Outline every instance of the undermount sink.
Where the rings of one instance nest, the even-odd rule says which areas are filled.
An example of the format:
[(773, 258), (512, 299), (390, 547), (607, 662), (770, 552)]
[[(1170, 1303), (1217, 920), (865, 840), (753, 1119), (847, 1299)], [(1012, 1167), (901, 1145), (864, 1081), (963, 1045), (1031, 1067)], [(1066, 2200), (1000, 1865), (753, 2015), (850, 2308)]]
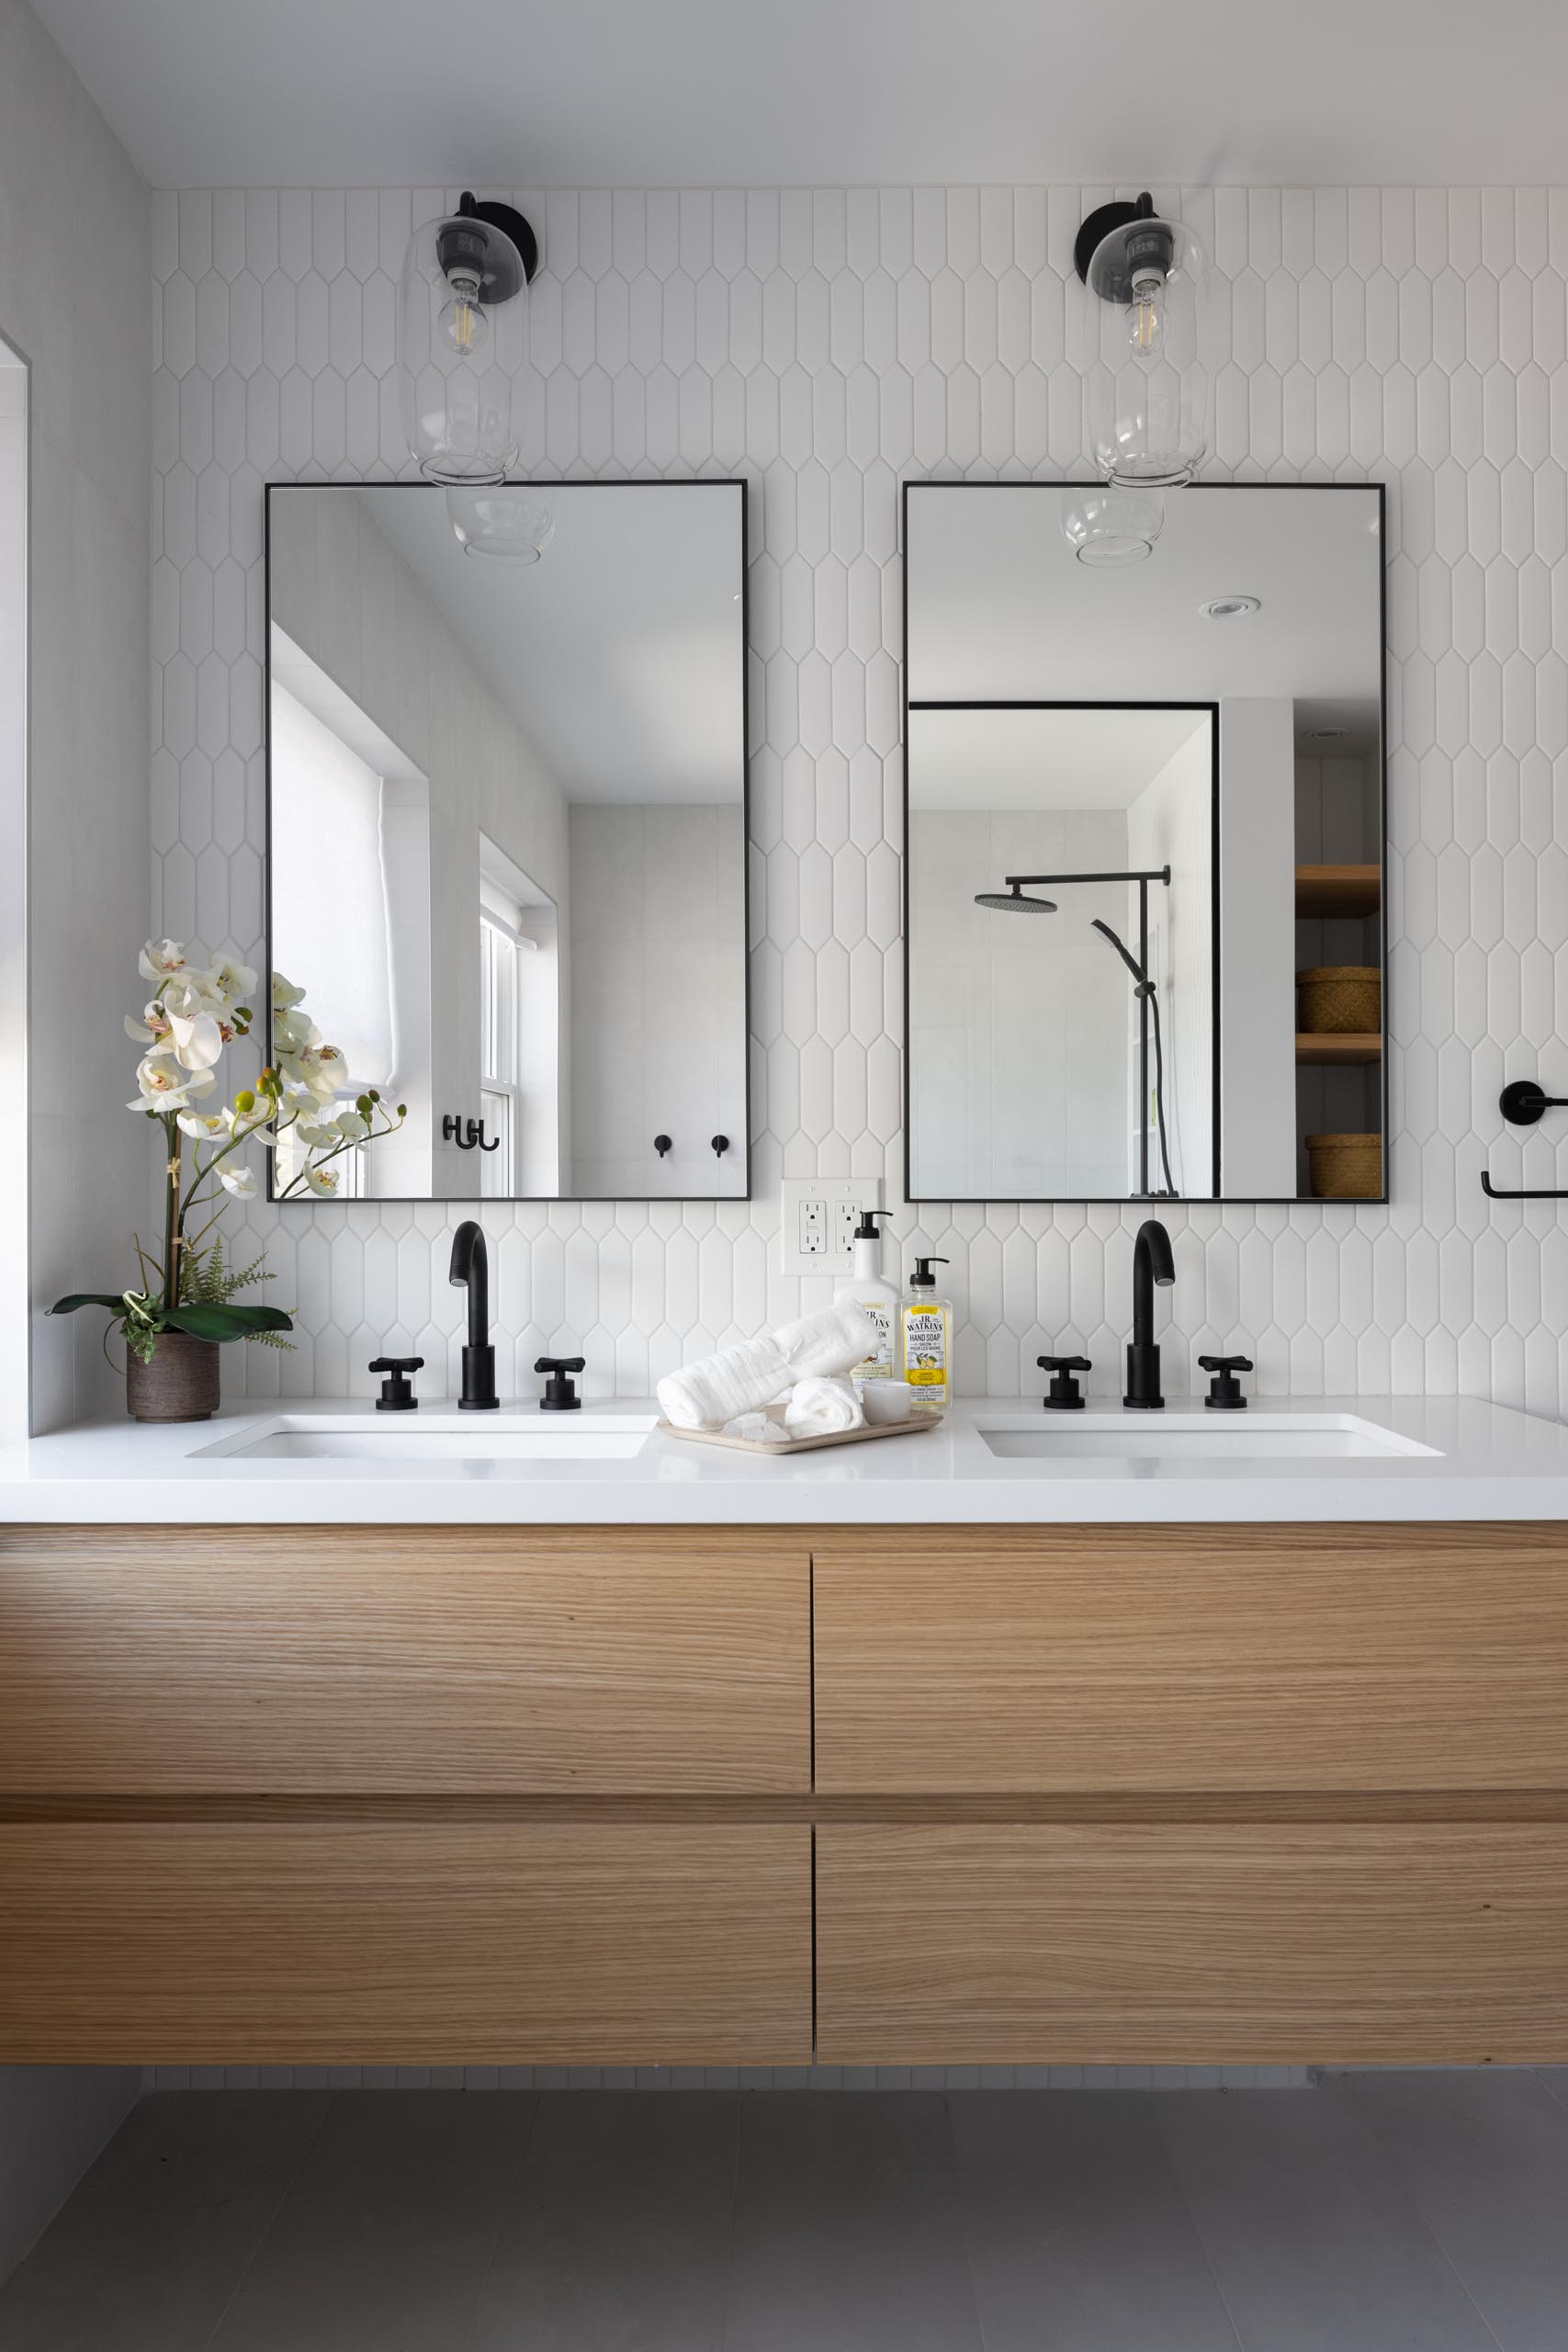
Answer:
[(363, 1461), (398, 1474), (456, 1462), (484, 1465), (558, 1462), (581, 1463), (631, 1459), (640, 1452), (654, 1424), (652, 1416), (597, 1416), (583, 1414), (552, 1416), (526, 1424), (479, 1415), (454, 1420), (423, 1419), (411, 1414), (373, 1418), (280, 1416), (265, 1429), (200, 1449), (200, 1458), (239, 1460)]
[(977, 1416), (976, 1426), (990, 1453), (1009, 1460), (1134, 1462), (1175, 1464), (1204, 1461), (1265, 1464), (1303, 1459), (1433, 1456), (1437, 1450), (1348, 1413), (1238, 1414), (1087, 1411), (1082, 1415), (1026, 1424), (1016, 1417), (993, 1420)]

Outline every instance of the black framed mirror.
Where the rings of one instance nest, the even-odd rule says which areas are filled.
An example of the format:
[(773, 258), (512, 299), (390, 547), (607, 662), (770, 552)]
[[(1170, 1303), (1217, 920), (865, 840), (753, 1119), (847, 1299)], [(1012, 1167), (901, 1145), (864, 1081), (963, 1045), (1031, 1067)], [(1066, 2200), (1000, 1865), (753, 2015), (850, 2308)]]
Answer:
[[(335, 1159), (336, 1197), (464, 1201), (750, 1197), (745, 483), (728, 481), (517, 484), (454, 492), (423, 484), (270, 485), (267, 495), (268, 967), (316, 1030), (343, 1052), (342, 1081), (321, 1110), (342, 1113), (369, 1085), (409, 1113), (400, 1128)], [(276, 1009), (270, 1058), (288, 1060), (290, 1006)]]
[(1381, 485), (1191, 485), (1140, 504), (1144, 541), (1104, 563), (1083, 515), (1101, 484), (908, 483), (905, 489), (906, 1191), (912, 1201), (1387, 1198), (1383, 495)]

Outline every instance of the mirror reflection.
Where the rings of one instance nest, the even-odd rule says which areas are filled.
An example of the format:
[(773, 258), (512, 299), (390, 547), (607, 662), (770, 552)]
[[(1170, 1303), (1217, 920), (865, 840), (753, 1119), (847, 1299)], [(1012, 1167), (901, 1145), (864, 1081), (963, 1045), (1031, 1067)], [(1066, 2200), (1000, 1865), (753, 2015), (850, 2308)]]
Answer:
[(911, 1198), (986, 1200), (1380, 1197), (1384, 1187), (1381, 493), (1375, 489), (1187, 489), (1168, 497), (1161, 528), (1136, 566), (1086, 566), (1072, 526), (1085, 494), (1058, 486), (911, 485), (907, 494), (908, 1143)]
[(347, 1099), (372, 1085), (410, 1110), (402, 1131), (346, 1158), (367, 1198), (740, 1198), (747, 1194), (744, 487), (739, 483), (507, 485), (482, 497), (422, 486), (276, 488), (268, 493), (270, 957), (344, 1057)]

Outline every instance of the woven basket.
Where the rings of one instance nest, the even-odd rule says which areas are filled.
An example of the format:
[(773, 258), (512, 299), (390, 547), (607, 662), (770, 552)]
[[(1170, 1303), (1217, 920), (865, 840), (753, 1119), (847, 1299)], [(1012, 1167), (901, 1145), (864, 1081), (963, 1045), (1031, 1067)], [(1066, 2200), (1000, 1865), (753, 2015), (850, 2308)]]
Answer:
[(1376, 1032), (1381, 1028), (1381, 975), (1378, 967), (1327, 967), (1298, 971), (1299, 1024), (1302, 1034), (1317, 1035)]
[(1305, 1138), (1313, 1197), (1324, 1199), (1354, 1199), (1379, 1198), (1382, 1191), (1382, 1136), (1377, 1133), (1309, 1134)]

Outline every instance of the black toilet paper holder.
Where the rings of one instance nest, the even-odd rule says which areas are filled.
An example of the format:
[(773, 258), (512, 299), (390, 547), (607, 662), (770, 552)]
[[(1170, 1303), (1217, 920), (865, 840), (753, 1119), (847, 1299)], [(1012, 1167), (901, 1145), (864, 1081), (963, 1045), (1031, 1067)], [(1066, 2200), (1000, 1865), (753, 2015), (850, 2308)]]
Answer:
[[(1568, 1098), (1550, 1098), (1535, 1080), (1518, 1080), (1505, 1085), (1499, 1097), (1499, 1109), (1505, 1120), (1513, 1125), (1524, 1126), (1537, 1125), (1548, 1109), (1568, 1108)], [(1568, 1198), (1568, 1190), (1562, 1188), (1506, 1189), (1495, 1186), (1487, 1170), (1482, 1170), (1482, 1188), (1487, 1197), (1499, 1200), (1557, 1200)]]

